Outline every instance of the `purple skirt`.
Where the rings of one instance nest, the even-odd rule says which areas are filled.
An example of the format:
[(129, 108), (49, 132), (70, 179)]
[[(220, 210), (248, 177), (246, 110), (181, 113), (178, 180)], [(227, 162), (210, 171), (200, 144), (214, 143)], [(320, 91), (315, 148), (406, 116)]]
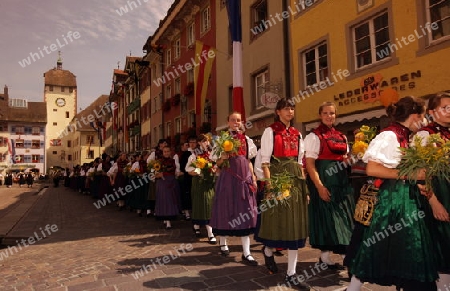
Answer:
[(164, 179), (157, 179), (156, 184), (156, 193), (155, 214), (156, 218), (160, 220), (170, 220), (174, 219), (179, 215), (180, 211), (180, 192), (179, 185), (174, 176), (165, 176)]
[(216, 183), (215, 194), (212, 210), (212, 215), (210, 223), (214, 233), (217, 235), (242, 236), (246, 236), (254, 232), (257, 219), (257, 213), (256, 194), (251, 191), (249, 186), (253, 184), (252, 177), (249, 167), (249, 161), (243, 156), (229, 158), (230, 168), (222, 168)]

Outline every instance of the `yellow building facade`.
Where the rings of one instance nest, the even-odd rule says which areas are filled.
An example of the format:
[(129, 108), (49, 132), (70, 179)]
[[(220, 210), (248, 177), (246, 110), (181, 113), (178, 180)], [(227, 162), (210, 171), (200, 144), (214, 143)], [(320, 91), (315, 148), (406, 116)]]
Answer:
[(307, 131), (318, 125), (318, 107), (325, 101), (336, 102), (338, 115), (337, 121), (338, 127), (345, 133), (349, 133), (363, 124), (384, 126), (387, 122), (384, 107), (381, 101), (388, 102), (395, 90), (400, 98), (408, 95), (426, 98), (428, 94), (450, 89), (446, 72), (450, 61), (450, 1), (439, 2), (427, 0), (387, 1), (376, 0), (358, 1), (290, 1), (289, 10), (293, 12), (290, 17), (290, 37), (291, 41), (293, 97), (296, 101), (296, 121), (302, 124)]

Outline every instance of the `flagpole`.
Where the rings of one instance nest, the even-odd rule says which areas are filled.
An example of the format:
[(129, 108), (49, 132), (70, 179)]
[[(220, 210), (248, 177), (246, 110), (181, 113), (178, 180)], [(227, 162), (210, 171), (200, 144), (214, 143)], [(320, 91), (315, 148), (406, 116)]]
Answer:
[(229, 21), (229, 25), (232, 39), (233, 43), (233, 95), (233, 111), (240, 112), (242, 116), (242, 120), (245, 121), (245, 109), (243, 97), (243, 76), (242, 53), (242, 36), (241, 13), (241, 0), (227, 0), (227, 6)]

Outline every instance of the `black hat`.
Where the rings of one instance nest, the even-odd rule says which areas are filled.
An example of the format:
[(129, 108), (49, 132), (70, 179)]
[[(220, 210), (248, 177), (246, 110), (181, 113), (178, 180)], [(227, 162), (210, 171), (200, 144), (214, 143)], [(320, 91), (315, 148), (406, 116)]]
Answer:
[(165, 139), (161, 139), (158, 141), (158, 145), (162, 143), (167, 143), (167, 140)]

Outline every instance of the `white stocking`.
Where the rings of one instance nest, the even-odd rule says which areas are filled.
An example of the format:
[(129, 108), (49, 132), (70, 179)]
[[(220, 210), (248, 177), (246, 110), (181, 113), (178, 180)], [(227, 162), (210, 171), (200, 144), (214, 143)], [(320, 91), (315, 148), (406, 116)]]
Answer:
[(250, 237), (248, 236), (243, 236), (245, 237), (241, 237), (241, 241), (243, 250), (244, 257), (248, 257), (246, 256), (250, 255)]
[(288, 250), (288, 260), (287, 275), (290, 276), (295, 274), (296, 272), (296, 267), (298, 255), (298, 250)]
[(437, 281), (437, 285), (438, 291), (450, 291), (450, 274), (445, 274), (439, 273), (439, 280)]
[(351, 279), (351, 281), (348, 287), (347, 286), (347, 291), (360, 291), (363, 284), (358, 278), (353, 275)]

